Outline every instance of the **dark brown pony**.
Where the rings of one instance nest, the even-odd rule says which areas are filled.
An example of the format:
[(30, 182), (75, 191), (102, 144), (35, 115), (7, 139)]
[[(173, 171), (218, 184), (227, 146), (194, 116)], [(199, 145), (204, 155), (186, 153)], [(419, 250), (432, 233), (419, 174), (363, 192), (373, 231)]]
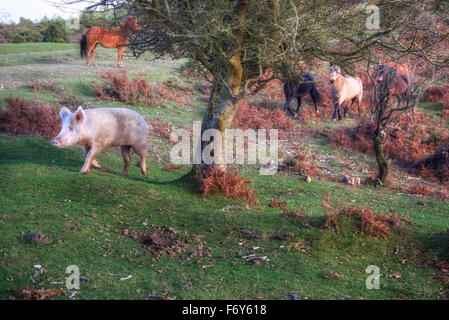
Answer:
[(126, 46), (129, 42), (129, 38), (132, 31), (137, 31), (142, 29), (139, 26), (135, 17), (130, 16), (120, 24), (120, 27), (110, 30), (99, 27), (91, 27), (82, 37), (80, 43), (80, 49), (81, 57), (87, 56), (86, 64), (89, 65), (89, 56), (91, 56), (92, 64), (96, 66), (94, 55), (96, 47), (99, 44), (106, 48), (118, 48), (118, 66), (123, 68), (123, 56)]

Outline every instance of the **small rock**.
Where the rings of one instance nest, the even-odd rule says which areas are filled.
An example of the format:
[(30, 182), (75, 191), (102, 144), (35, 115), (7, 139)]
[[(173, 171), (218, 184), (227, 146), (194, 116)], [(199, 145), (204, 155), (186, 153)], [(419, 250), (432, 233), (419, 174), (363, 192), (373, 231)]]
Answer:
[(250, 258), (245, 261), (245, 264), (249, 264), (254, 265), (261, 264), (267, 262), (268, 260), (266, 256), (262, 256), (264, 257), (254, 257)]
[(342, 182), (352, 186), (356, 186), (360, 185), (360, 181), (361, 182), (359, 177), (352, 177), (348, 175), (345, 174), (341, 180)]
[(31, 233), (26, 236), (25, 237), (25, 241), (29, 241), (37, 243), (50, 243), (54, 241), (54, 239), (52, 238), (50, 238), (42, 234), (38, 233)]

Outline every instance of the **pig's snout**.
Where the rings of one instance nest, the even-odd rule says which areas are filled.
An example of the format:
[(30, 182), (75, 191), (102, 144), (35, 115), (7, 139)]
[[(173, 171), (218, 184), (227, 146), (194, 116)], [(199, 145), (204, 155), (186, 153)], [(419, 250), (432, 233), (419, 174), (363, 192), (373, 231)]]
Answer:
[(60, 141), (59, 140), (55, 138), (55, 140), (54, 138), (51, 142), (51, 145), (55, 147), (60, 147), (61, 145)]

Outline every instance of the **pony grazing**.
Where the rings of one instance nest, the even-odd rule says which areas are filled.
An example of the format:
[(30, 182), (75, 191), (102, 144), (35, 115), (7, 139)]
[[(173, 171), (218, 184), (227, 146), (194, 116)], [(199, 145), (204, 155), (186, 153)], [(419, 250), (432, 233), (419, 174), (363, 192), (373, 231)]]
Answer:
[[(358, 111), (359, 115), (363, 96), (363, 85), (362, 80), (358, 77), (353, 77), (345, 74), (342, 68), (338, 66), (330, 65), (330, 71), (329, 75), (331, 86), (331, 96), (334, 104), (334, 111), (333, 115), (332, 120), (335, 121), (338, 113), (338, 119), (341, 120), (342, 118), (340, 114), (340, 106), (345, 103), (346, 103), (344, 110), (344, 117), (346, 117), (349, 108), (356, 100), (358, 105)], [(349, 101), (351, 103), (348, 105)]]
[(99, 44), (106, 48), (118, 48), (118, 67), (123, 67), (123, 56), (126, 46), (129, 42), (129, 38), (131, 34), (131, 31), (136, 31), (141, 30), (141, 27), (139, 26), (135, 17), (130, 16), (120, 24), (120, 27), (110, 30), (99, 27), (91, 27), (82, 37), (80, 43), (80, 49), (81, 57), (86, 56), (86, 64), (89, 65), (89, 56), (91, 56), (92, 64), (96, 66), (94, 55), (96, 47)]
[(411, 91), (411, 77), (407, 65), (401, 64), (396, 65), (391, 62), (387, 64), (378, 64), (376, 72), (376, 85), (380, 86), (386, 74), (390, 72), (394, 72), (395, 74), (393, 82), (391, 85), (390, 96), (396, 97), (398, 104), (409, 96)]
[(289, 104), (296, 97), (298, 105), (295, 113), (299, 113), (302, 101), (302, 97), (308, 94), (311, 96), (316, 111), (318, 114), (317, 103), (321, 101), (321, 97), (317, 89), (315, 80), (312, 74), (308, 73), (304, 73), (302, 76), (303, 82), (301, 83), (297, 81), (285, 81), (283, 88), (286, 100), (286, 101), (283, 107), (284, 112), (287, 108), (291, 115), (295, 114), (291, 111)]

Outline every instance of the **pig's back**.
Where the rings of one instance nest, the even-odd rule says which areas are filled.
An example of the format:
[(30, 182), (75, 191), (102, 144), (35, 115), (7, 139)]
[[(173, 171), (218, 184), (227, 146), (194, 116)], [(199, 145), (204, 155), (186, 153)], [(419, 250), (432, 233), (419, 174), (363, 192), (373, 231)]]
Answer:
[(148, 126), (144, 118), (138, 113), (131, 109), (119, 108), (98, 108), (96, 109), (89, 109), (85, 110), (86, 114), (86, 122), (87, 130), (91, 131), (92, 137), (95, 141), (101, 144), (105, 147), (112, 147), (126, 145), (133, 145), (146, 143), (149, 132)]

